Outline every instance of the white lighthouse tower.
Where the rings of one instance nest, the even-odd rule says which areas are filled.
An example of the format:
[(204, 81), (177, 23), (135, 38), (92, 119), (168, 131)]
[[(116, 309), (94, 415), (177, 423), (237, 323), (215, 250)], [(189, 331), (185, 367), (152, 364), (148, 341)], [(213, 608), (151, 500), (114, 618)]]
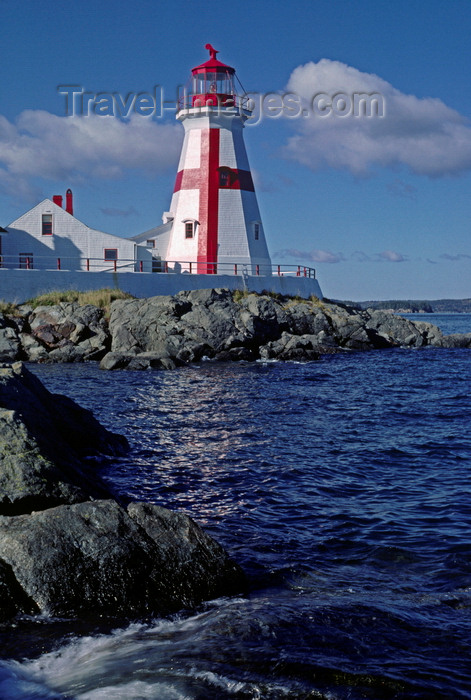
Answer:
[(246, 108), (246, 101), (237, 95), (235, 85), (235, 69), (216, 59), (217, 51), (208, 43), (210, 58), (206, 62), (192, 69), (190, 89), (181, 97), (176, 118), (181, 121), (186, 130), (170, 210), (166, 215), (168, 220), (173, 219), (166, 259), (181, 262), (182, 269), (201, 274), (223, 274), (236, 269), (236, 274), (242, 274), (245, 269), (249, 274), (271, 275), (271, 264), (243, 138), (244, 123), (252, 113)]

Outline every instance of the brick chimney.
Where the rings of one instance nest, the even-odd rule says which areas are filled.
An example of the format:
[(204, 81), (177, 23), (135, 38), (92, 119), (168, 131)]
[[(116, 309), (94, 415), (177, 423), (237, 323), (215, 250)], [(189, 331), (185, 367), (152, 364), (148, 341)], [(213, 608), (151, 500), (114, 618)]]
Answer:
[(73, 215), (73, 196), (72, 191), (69, 187), (66, 192), (66, 212), (72, 215)]

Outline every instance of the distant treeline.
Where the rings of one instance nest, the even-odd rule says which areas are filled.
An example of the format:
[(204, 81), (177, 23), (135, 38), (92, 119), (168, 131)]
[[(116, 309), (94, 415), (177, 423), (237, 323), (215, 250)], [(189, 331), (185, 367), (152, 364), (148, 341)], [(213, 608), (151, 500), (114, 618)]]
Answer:
[(471, 313), (471, 299), (442, 299), (438, 300), (398, 300), (376, 301), (367, 301), (357, 302), (347, 301), (339, 302), (355, 308), (364, 309), (370, 308), (385, 310), (390, 310), (408, 313), (418, 313), (422, 312), (429, 313)]

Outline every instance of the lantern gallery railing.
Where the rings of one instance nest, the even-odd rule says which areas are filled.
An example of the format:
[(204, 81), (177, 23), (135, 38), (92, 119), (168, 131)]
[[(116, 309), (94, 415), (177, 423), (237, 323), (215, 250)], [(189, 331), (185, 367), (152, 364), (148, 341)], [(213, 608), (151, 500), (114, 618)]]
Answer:
[(286, 276), (303, 277), (315, 279), (316, 273), (314, 268), (301, 265), (275, 264), (262, 264), (239, 262), (164, 261), (156, 257), (139, 260), (121, 259), (105, 260), (98, 258), (41, 256), (30, 253), (22, 253), (15, 256), (0, 256), (0, 271), (13, 269), (27, 270), (107, 272), (125, 272), (175, 274), (211, 274), (243, 276)]

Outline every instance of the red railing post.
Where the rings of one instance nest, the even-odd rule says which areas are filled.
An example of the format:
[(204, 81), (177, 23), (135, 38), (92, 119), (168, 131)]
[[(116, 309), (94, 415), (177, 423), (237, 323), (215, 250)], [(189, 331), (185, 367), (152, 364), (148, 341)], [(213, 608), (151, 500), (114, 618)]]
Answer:
[(114, 263), (114, 272), (118, 271), (117, 270), (117, 261), (115, 258)]
[(142, 259), (139, 263), (139, 271), (142, 272), (143, 272), (143, 263)]
[(89, 271), (90, 269), (90, 261), (88, 257), (86, 260), (86, 271)]
[(237, 276), (237, 263), (235, 263), (234, 266), (234, 275)]
[(256, 275), (259, 276), (260, 272), (260, 268), (258, 264), (256, 266)]
[(60, 270), (61, 270), (61, 262), (60, 258), (57, 258), (57, 269)]
[(278, 264), (277, 268), (278, 276), (281, 276), (281, 266)]
[(168, 273), (168, 261), (165, 261), (164, 266), (164, 272), (167, 273)]
[(30, 269), (30, 259), (28, 256), (26, 259), (26, 269)]
[(192, 274), (192, 263), (190, 260), (189, 265), (189, 273)]
[(307, 275), (306, 271), (306, 267), (304, 267), (304, 277), (308, 276)]

